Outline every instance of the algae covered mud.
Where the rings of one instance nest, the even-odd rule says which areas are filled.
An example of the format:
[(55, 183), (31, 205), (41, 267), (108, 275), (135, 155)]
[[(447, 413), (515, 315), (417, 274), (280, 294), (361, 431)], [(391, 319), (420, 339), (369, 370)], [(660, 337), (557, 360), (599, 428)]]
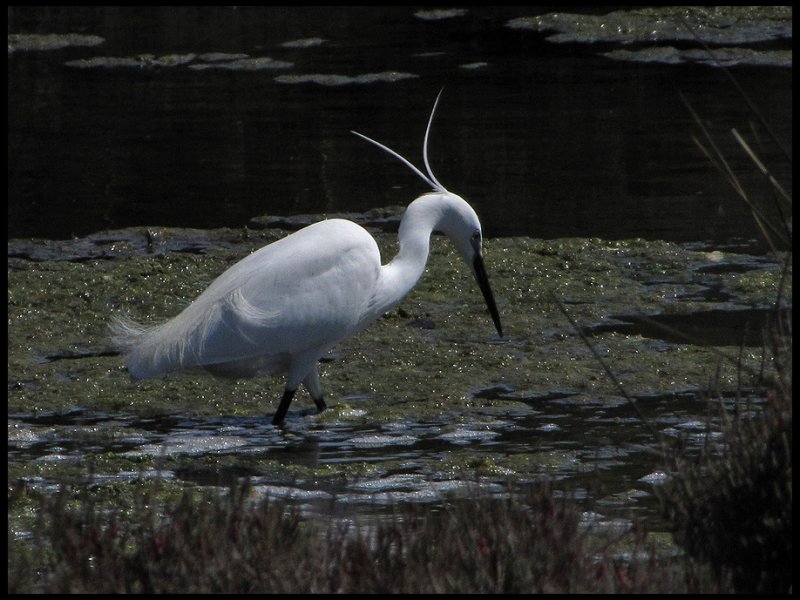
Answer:
[[(174, 315), (229, 266), (253, 250), (286, 234), (276, 229), (134, 229), (111, 231), (72, 241), (12, 240), (8, 246), (9, 308), (8, 410), (9, 483), (46, 492), (65, 482), (80, 482), (101, 494), (124, 495), (152, 476), (176, 486), (223, 486), (248, 476), (259, 494), (291, 498), (313, 512), (338, 507), (349, 514), (370, 513), (396, 501), (435, 502), (476, 484), (496, 495), (546, 479), (585, 502), (591, 519), (614, 519), (635, 513), (656, 516), (652, 486), (663, 476), (655, 451), (660, 437), (684, 438), (689, 447), (708, 438), (709, 399), (755, 411), (762, 402), (760, 376), (771, 371), (763, 334), (782, 284), (788, 306), (791, 286), (782, 282), (782, 257), (726, 253), (664, 242), (510, 238), (489, 240), (486, 259), (507, 336), (498, 339), (470, 276), (451, 245), (435, 235), (426, 274), (400, 307), (326, 356), (321, 373), (330, 409), (318, 416), (306, 394), (298, 394), (283, 431), (269, 424), (284, 382), (277, 376), (230, 382), (194, 373), (133, 383), (109, 343), (107, 325), (115, 313), (154, 323)], [(360, 216), (374, 233), (385, 259), (395, 253), (394, 209)], [(552, 298), (558, 298), (649, 422), (644, 425)], [(24, 536), (24, 519), (11, 527)]]

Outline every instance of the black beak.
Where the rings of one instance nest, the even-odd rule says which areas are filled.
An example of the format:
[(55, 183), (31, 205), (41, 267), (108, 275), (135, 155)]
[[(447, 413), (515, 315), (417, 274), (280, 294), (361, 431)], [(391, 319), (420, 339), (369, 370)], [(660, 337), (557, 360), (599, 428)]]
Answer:
[(480, 252), (476, 252), (473, 262), (473, 271), (478, 284), (486, 303), (495, 326), (500, 337), (503, 337), (502, 327), (498, 311), (489, 282), (482, 257)]

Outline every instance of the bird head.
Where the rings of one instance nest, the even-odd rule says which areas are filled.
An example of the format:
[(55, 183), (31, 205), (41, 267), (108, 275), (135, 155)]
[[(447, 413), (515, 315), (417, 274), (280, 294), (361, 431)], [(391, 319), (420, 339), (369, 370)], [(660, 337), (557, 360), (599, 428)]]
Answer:
[(448, 192), (429, 195), (436, 198), (442, 207), (442, 213), (438, 222), (437, 229), (446, 235), (453, 243), (465, 261), (470, 267), (481, 291), (499, 336), (503, 337), (502, 327), (497, 306), (489, 282), (483, 258), (483, 239), (481, 225), (477, 215), (470, 205), (462, 197)]
[(456, 194), (449, 192), (434, 176), (428, 160), (428, 140), (434, 115), (442, 92), (440, 91), (434, 104), (427, 126), (423, 144), (423, 158), (427, 174), (422, 173), (417, 167), (398, 153), (384, 145), (360, 133), (351, 131), (356, 135), (375, 145), (400, 160), (433, 188), (433, 192), (423, 195), (412, 203), (416, 210), (431, 211), (438, 213), (429, 222), (437, 223), (435, 228), (449, 237), (471, 269), (484, 298), (499, 336), (503, 336), (499, 315), (485, 268), (483, 257), (481, 225), (476, 213), (466, 201)]

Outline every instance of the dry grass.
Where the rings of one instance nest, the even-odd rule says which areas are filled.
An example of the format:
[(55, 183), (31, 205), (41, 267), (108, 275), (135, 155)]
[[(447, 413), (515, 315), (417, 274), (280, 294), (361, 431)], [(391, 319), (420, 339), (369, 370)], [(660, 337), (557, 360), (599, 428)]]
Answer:
[(172, 506), (156, 509), (149, 494), (142, 496), (131, 516), (100, 510), (88, 498), (69, 508), (70, 490), (42, 498), (32, 541), (9, 543), (9, 592), (80, 593), (159, 592), (203, 593), (310, 592), (434, 593), (627, 592), (698, 592), (721, 591), (715, 579), (681, 559), (661, 558), (647, 545), (643, 531), (624, 535), (625, 558), (620, 558), (621, 538), (601, 536), (580, 526), (579, 513), (543, 489), (523, 497), (502, 500), (478, 497), (451, 501), (440, 509), (415, 504), (396, 507), (391, 517), (376, 524), (362, 525), (305, 517), (282, 501), (249, 502), (247, 485), (231, 489), (227, 495), (187, 493)]
[(777, 384), (767, 390), (767, 405), (755, 414), (746, 404), (731, 415), (720, 402), (722, 437), (717, 441), (709, 440), (700, 456), (688, 457), (676, 451), (667, 456), (673, 475), (662, 491), (664, 514), (673, 525), (675, 538), (694, 559), (707, 563), (713, 568), (719, 580), (730, 581), (738, 593), (788, 593), (792, 586), (792, 421), (791, 346), (790, 325), (786, 325), (772, 335)]

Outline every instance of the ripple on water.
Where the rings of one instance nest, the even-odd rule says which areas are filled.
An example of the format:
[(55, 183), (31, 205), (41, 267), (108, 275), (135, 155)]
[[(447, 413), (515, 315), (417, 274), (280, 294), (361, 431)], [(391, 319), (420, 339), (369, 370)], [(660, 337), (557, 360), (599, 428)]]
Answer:
[(434, 502), (442, 500), (451, 493), (462, 491), (470, 491), (479, 488), (490, 493), (498, 493), (502, 491), (502, 486), (489, 482), (479, 482), (447, 479), (431, 481), (421, 474), (404, 473), (355, 482), (348, 486), (355, 493), (346, 493), (336, 497), (337, 502), (349, 504), (388, 505), (398, 502)]
[[(90, 484), (98, 487), (145, 477), (163, 477), (196, 485), (195, 471), (202, 470), (201, 481), (217, 482), (248, 475), (256, 496), (287, 499), (314, 512), (354, 508), (347, 514), (379, 514), (395, 502), (438, 503), (452, 497), (467, 497), (476, 490), (498, 498), (508, 493), (507, 483), (496, 483), (510, 475), (520, 486), (539, 481), (541, 477), (581, 481), (585, 473), (613, 479), (635, 467), (637, 478), (653, 469), (647, 447), (608, 441), (624, 421), (605, 405), (570, 407), (553, 400), (541, 403), (541, 413), (511, 416), (448, 414), (431, 421), (401, 420), (369, 424), (302, 418), (293, 419), (288, 430), (273, 427), (261, 417), (190, 417), (172, 414), (151, 418), (132, 418), (125, 415), (100, 415), (82, 411), (56, 416), (11, 415), (8, 422), (9, 466), (36, 462), (48, 472), (62, 472), (61, 466), (106, 453), (135, 460), (118, 472), (96, 473)], [(667, 397), (655, 420), (666, 435), (679, 436), (693, 446), (708, 442), (707, 425), (690, 409), (697, 409), (695, 398)], [(152, 471), (139, 473), (134, 465), (149, 466), (136, 457), (157, 458), (179, 456), (187, 467), (174, 472)], [(605, 504), (609, 513), (616, 513), (638, 501), (629, 491)], [(639, 480), (641, 487), (659, 483), (657, 472)], [(52, 486), (53, 480), (22, 480), (27, 486)], [(478, 480), (462, 476), (480, 464), (481, 476)], [(578, 431), (589, 436), (582, 442), (572, 441)], [(289, 463), (300, 465), (297, 470), (284, 470)], [(557, 431), (557, 435), (542, 435), (542, 431)], [(298, 478), (287, 483), (287, 476)]]
[(104, 38), (99, 36), (70, 33), (64, 34), (54, 34), (8, 34), (8, 54), (18, 51), (39, 51), (58, 50), (70, 47), (89, 47), (101, 45), (105, 42)]
[(312, 83), (320, 85), (333, 87), (357, 84), (358, 85), (386, 82), (394, 82), (407, 79), (420, 77), (419, 75), (404, 72), (392, 71), (370, 73), (352, 76), (336, 74), (292, 74), (282, 75), (275, 77), (275, 82), (286, 84), (299, 84)]
[(132, 56), (119, 57), (109, 56), (99, 56), (82, 59), (71, 60), (64, 63), (68, 67), (82, 69), (106, 69), (127, 68), (144, 69), (186, 67), (194, 71), (202, 71), (210, 69), (222, 69), (240, 71), (278, 70), (291, 68), (295, 65), (290, 62), (273, 59), (269, 57), (251, 57), (245, 54), (208, 53), (201, 54), (188, 53), (158, 56), (151, 54), (143, 54)]
[(134, 455), (166, 456), (185, 455), (197, 455), (214, 452), (229, 451), (235, 449), (240, 450), (249, 445), (249, 440), (241, 436), (207, 435), (188, 433), (167, 437), (164, 442), (155, 444), (146, 444), (134, 450), (131, 450), (125, 454)]
[(439, 438), (450, 442), (454, 444), (467, 444), (474, 441), (485, 441), (493, 439), (501, 435), (500, 433), (489, 430), (477, 430), (465, 428), (458, 428), (453, 431), (441, 434)]
[(309, 490), (296, 487), (265, 484), (260, 484), (252, 486), (252, 492), (260, 496), (287, 499), (298, 501), (319, 500), (325, 500), (333, 498), (331, 494), (322, 490)]
[(411, 435), (396, 435), (374, 434), (369, 434), (365, 435), (360, 435), (352, 438), (351, 443), (357, 448), (375, 448), (398, 445), (405, 446), (412, 445), (419, 441), (419, 438)]
[(288, 41), (281, 44), (282, 47), (287, 48), (303, 48), (316, 47), (326, 43), (327, 39), (316, 37), (312, 37), (308, 38), (304, 38), (295, 40)]

